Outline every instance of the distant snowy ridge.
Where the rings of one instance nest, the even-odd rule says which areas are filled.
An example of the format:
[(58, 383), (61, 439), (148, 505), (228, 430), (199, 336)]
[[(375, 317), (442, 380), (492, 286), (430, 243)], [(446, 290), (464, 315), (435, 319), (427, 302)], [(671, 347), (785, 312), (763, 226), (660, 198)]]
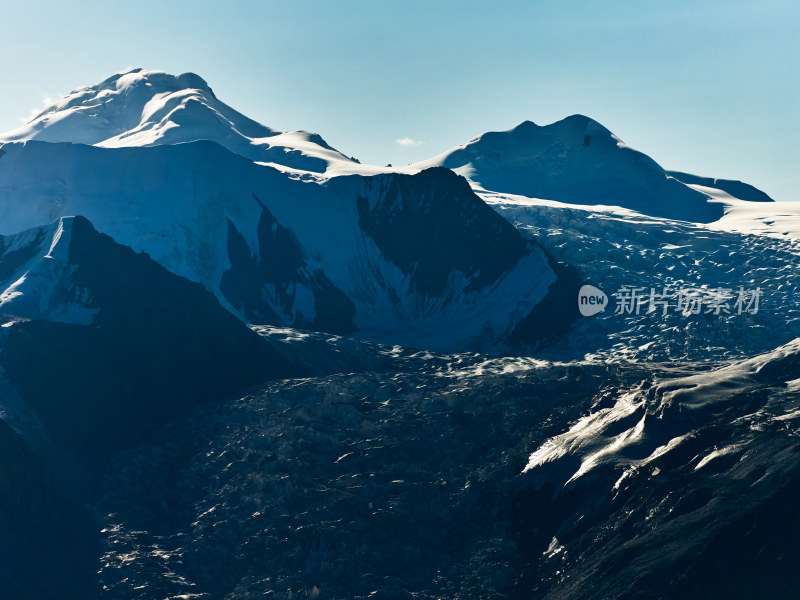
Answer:
[(651, 215), (697, 222), (712, 222), (722, 217), (722, 207), (708, 202), (708, 196), (673, 177), (648, 156), (628, 146), (598, 122), (581, 115), (574, 115), (544, 127), (527, 121), (508, 131), (486, 133), (465, 144), (419, 164), (444, 166), (464, 175), (484, 190), (576, 204), (603, 205), (616, 205)]
[(766, 194), (746, 184), (665, 170), (649, 157), (633, 149), (596, 121), (578, 114), (542, 127), (528, 120), (506, 132), (487, 132), (467, 143), (425, 161), (398, 167), (364, 165), (331, 147), (319, 135), (301, 131), (283, 133), (253, 121), (219, 100), (204, 79), (193, 73), (175, 75), (139, 68), (112, 76), (95, 86), (81, 87), (44, 109), (24, 126), (0, 136), (0, 143), (31, 140), (80, 143), (112, 148), (172, 144), (201, 140), (213, 141), (253, 161), (269, 164), (296, 175), (302, 173), (327, 177), (352, 174), (370, 175), (389, 172), (412, 173), (433, 166), (445, 166), (465, 176), (480, 190), (515, 194), (570, 203), (618, 205), (656, 216), (706, 222), (717, 220), (723, 214), (720, 205), (707, 203), (708, 194), (693, 188), (697, 183), (746, 201), (771, 201)]

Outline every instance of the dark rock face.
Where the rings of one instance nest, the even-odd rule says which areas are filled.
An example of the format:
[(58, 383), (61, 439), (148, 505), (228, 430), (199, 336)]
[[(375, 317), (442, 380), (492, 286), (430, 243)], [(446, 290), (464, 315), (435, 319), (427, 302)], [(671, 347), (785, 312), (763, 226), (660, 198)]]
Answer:
[(429, 296), (440, 295), (453, 271), (459, 271), (471, 281), (464, 291), (480, 290), (494, 282), (526, 253), (526, 244), (519, 233), (474, 194), (465, 179), (444, 168), (432, 168), (415, 175), (382, 175), (365, 179), (367, 190), (376, 190), (377, 201), (361, 195), (358, 200), (359, 224), (389, 260), (412, 278), (413, 284), (420, 293)]
[[(766, 597), (787, 600), (799, 597), (800, 580), (794, 567), (800, 557), (795, 541), (800, 525), (795, 504), (800, 483), (796, 473), (769, 498), (753, 502), (748, 499), (740, 504), (711, 481), (698, 486), (698, 476), (679, 477), (673, 469), (661, 483), (645, 483), (643, 473), (629, 484), (633, 489), (614, 496), (602, 496), (589, 486), (555, 497), (552, 487), (515, 493), (511, 529), (517, 534), (517, 565), (521, 574), (509, 597), (515, 600), (534, 597), (558, 599), (586, 598), (590, 599), (619, 598), (629, 600), (676, 598), (728, 600)], [(574, 554), (566, 553), (557, 566), (545, 565), (548, 546), (554, 537)], [(755, 484), (754, 478), (744, 480), (739, 498), (746, 497), (746, 486)], [(717, 468), (737, 470), (734, 461)], [(581, 523), (575, 523), (576, 514), (582, 515)], [(660, 512), (669, 512), (665, 519)]]
[(115, 243), (111, 238), (95, 231), (88, 220), (78, 217), (72, 223), (68, 263), (75, 266), (73, 281), (91, 294), (90, 307), (99, 309), (93, 327), (39, 320), (16, 323), (10, 330), (2, 363), (15, 387), (44, 422), (55, 440), (74, 452), (91, 457), (102, 457), (108, 451), (141, 439), (157, 424), (201, 402), (216, 399), (264, 380), (297, 375), (297, 371), (276, 353), (266, 342), (220, 306), (214, 297), (200, 285), (171, 274), (146, 256)]
[[(269, 269), (269, 263), (259, 263), (251, 253), (245, 239), (232, 222), (228, 219), (228, 233), (227, 248), (231, 266), (223, 275), (220, 285), (220, 290), (235, 309), (240, 310), (253, 322), (274, 324), (282, 322), (280, 318), (273, 308), (262, 298), (263, 279), (258, 272)], [(279, 264), (291, 270), (292, 257), (288, 252)], [(283, 303), (287, 305), (287, 291), (285, 287), (291, 282), (288, 278), (283, 281), (284, 287), (281, 291)], [(266, 265), (264, 269), (259, 267)]]
[(762, 369), (740, 362), (740, 370), (721, 369), (708, 378), (707, 366), (698, 377), (672, 379), (656, 385), (642, 381), (628, 398), (609, 402), (619, 390), (598, 397), (591, 416), (545, 448), (556, 449), (545, 459), (539, 458), (519, 479), (513, 497), (510, 529), (517, 539), (519, 576), (512, 598), (589, 599), (715, 598), (720, 600), (759, 597), (796, 599), (800, 583), (795, 567), (800, 556), (795, 542), (800, 528), (796, 502), (800, 481), (800, 450), (795, 433), (797, 394), (786, 382), (796, 378), (797, 345), (761, 364)]
[(694, 559), (683, 577), (674, 586), (674, 597), (718, 600), (763, 597), (789, 600), (800, 596), (800, 578), (795, 567), (800, 561), (800, 549), (797, 544), (797, 534), (800, 530), (800, 513), (797, 509), (797, 499), (800, 492), (800, 477), (790, 482), (763, 505), (753, 508), (735, 521), (723, 527), (712, 536), (710, 542), (698, 557)]
[(547, 343), (565, 334), (580, 316), (576, 300), (582, 281), (580, 273), (574, 268), (556, 261), (548, 254), (548, 262), (558, 278), (550, 287), (546, 296), (534, 309), (519, 322), (511, 332), (510, 341), (513, 346), (518, 347), (527, 345)]
[[(259, 257), (253, 256), (244, 238), (229, 219), (228, 222), (228, 255), (232, 266), (223, 275), (219, 288), (227, 300), (251, 322), (270, 324), (285, 324), (285, 318), (274, 311), (277, 306), (285, 314), (289, 314), (292, 326), (343, 335), (352, 333), (355, 308), (351, 300), (327, 278), (323, 271), (308, 270), (304, 249), (291, 230), (281, 225), (263, 203), (259, 202), (263, 211), (257, 228), (259, 247)], [(315, 314), (312, 320), (293, 309), (298, 285), (310, 288), (314, 296)]]
[(100, 549), (99, 528), (85, 511), (58, 490), (44, 460), (34, 452), (5, 421), (0, 420), (0, 541), (0, 597), (13, 600), (72, 599), (78, 600), (95, 597), (95, 561)]

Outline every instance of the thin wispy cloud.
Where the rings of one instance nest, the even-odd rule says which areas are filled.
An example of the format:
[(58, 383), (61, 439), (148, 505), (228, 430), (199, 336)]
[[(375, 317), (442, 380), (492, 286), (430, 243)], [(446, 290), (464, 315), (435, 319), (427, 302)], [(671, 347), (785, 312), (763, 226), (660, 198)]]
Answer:
[(46, 108), (55, 102), (57, 98), (53, 97), (49, 95), (42, 95), (42, 104), (40, 107), (31, 109), (27, 116), (18, 117), (18, 121), (22, 124), (25, 124), (31, 121), (37, 116)]
[(404, 138), (399, 138), (395, 140), (398, 145), (406, 147), (417, 146), (422, 145), (424, 142), (420, 140), (416, 140), (412, 138), (408, 137), (402, 137)]

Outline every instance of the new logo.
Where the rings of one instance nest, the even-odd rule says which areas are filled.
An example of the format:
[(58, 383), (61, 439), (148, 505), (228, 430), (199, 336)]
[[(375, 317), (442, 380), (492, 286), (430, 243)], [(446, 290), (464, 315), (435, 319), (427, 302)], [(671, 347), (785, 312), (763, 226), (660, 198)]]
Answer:
[(583, 285), (580, 289), (578, 295), (578, 306), (580, 313), (584, 316), (592, 316), (604, 311), (608, 302), (608, 298), (606, 294), (598, 288), (591, 285)]

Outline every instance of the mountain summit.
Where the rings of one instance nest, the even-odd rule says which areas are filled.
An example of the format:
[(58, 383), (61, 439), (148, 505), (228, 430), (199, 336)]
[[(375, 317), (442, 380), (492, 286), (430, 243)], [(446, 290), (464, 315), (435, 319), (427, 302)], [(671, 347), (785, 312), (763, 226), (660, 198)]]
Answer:
[(712, 222), (723, 216), (722, 205), (707, 202), (710, 196), (693, 188), (669, 173), (648, 156), (630, 147), (597, 121), (582, 115), (574, 115), (544, 127), (527, 120), (509, 131), (486, 133), (465, 144), (422, 163), (426, 166), (442, 166), (452, 169), (468, 178), (482, 190), (576, 204), (620, 206), (650, 215), (699, 222)]
[(284, 133), (259, 124), (220, 101), (203, 78), (191, 72), (175, 76), (164, 72), (135, 69), (127, 72), (115, 74), (97, 85), (78, 88), (46, 108), (25, 125), (0, 137), (0, 142), (35, 140), (49, 142), (70, 142), (110, 148), (174, 144), (202, 140), (213, 141), (234, 152), (254, 161), (272, 163), (313, 172), (324, 172), (331, 162), (353, 161), (329, 146), (320, 136), (303, 131)]

